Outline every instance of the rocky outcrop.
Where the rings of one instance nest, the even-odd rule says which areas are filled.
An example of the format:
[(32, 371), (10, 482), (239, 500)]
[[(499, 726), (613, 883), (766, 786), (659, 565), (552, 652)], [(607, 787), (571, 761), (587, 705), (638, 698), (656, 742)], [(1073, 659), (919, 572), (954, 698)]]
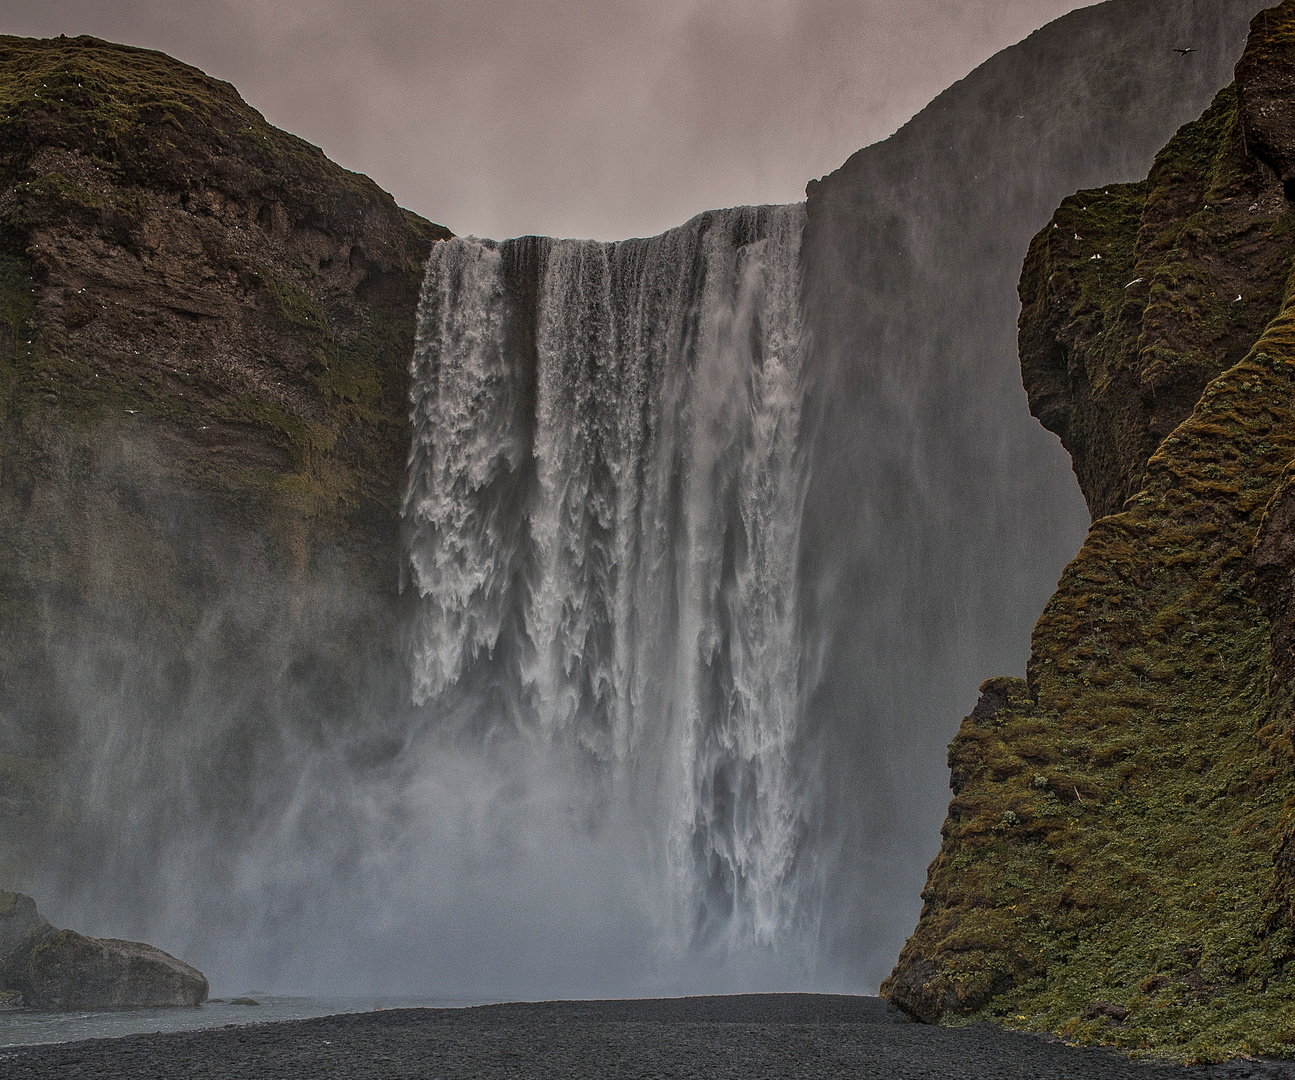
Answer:
[(1281, 304), (1288, 269), (1284, 245), (1268, 242), (1267, 228), (1286, 211), (1281, 183), (1264, 161), (1246, 152), (1243, 126), (1238, 123), (1239, 84), (1224, 91), (1200, 120), (1186, 126), (1157, 158), (1146, 182), (1083, 191), (1066, 200), (1031, 246), (1021, 279), (1020, 356), (1032, 413), (1066, 446), (1093, 519), (1117, 512), (1144, 484), (1146, 463), (1164, 439), (1190, 415), (1206, 384), (1244, 356)]
[(32, 897), (22, 894), (0, 890), (0, 962), (4, 961), (28, 940), (53, 930), (52, 926), (40, 914)]
[[(38, 864), (68, 896), (112, 853), (119, 881), (148, 881), (161, 834), (112, 845), (137, 770), (177, 781), (148, 784), (154, 807), (134, 820), (163, 823), (184, 807), (205, 817), (213, 840), (226, 829), (245, 834), (275, 808), (250, 795), (274, 757), (267, 749), (343, 727), (357, 757), (382, 760), (387, 744), (357, 721), (361, 701), (395, 710), (397, 652), (400, 483), (408, 444), (407, 368), (422, 262), (443, 229), (399, 208), (373, 181), (332, 164), (317, 148), (271, 126), (230, 87), (164, 55), (87, 38), (36, 40), (0, 37), (0, 597), (0, 869), (19, 881)], [(203, 765), (185, 776), (165, 760), (172, 747), (201, 741)], [(122, 902), (142, 912), (147, 888)]]
[(803, 721), (809, 759), (823, 763), (822, 810), (808, 826), (821, 849), (850, 852), (823, 865), (829, 903), (820, 932), (826, 954), (866, 957), (865, 982), (877, 983), (909, 931), (930, 852), (910, 837), (936, 829), (944, 800), (943, 753), (969, 689), (991, 673), (1019, 668), (1040, 609), (1084, 537), (1086, 520), (1066, 453), (1029, 415), (1016, 356), (1016, 285), (1030, 240), (1064, 197), (1078, 189), (1143, 178), (1177, 127), (1199, 116), (1230, 78), (1253, 15), (1270, 0), (1117, 0), (1080, 7), (993, 58), (946, 91), (889, 139), (860, 150), (840, 169), (809, 186), (804, 243), (806, 323), (812, 330), (802, 425), (810, 468), (800, 540), (806, 656), (814, 656)]
[(1295, 67), (1282, 17), (1266, 12), (1258, 16), (1256, 31), (1236, 69), (1236, 82), (1240, 100), (1240, 131), (1247, 151), (1270, 168), (1284, 187), (1288, 197), (1295, 195)]
[(163, 951), (147, 944), (113, 939), (93, 939), (69, 930), (57, 930), (41, 917), (31, 896), (0, 891), (0, 994), (20, 997), (21, 1004), (42, 1010), (101, 1009), (198, 1006), (208, 998), (208, 982), (201, 972)]
[(147, 944), (113, 939), (92, 939), (66, 929), (45, 934), (7, 959), (0, 976), (7, 988), (20, 991), (27, 1006), (47, 1010), (188, 1007), (198, 1006), (208, 998), (208, 980), (197, 970), (161, 950)]
[(1035, 627), (1026, 683), (993, 681), (948, 750), (954, 790), (939, 855), (930, 868), (921, 918), (882, 993), (921, 1020), (974, 1015), (1070, 1037), (1204, 1060), (1242, 1052), (1289, 1055), (1295, 1047), (1290, 810), (1295, 803), (1295, 758), (1291, 746), (1292, 467), (1295, 460), (1295, 220), (1279, 171), (1286, 138), (1271, 106), (1251, 97), (1256, 86), (1271, 94), (1295, 60), (1295, 1), (1256, 16), (1236, 83), (1165, 149), (1146, 183), (1087, 191), (1067, 201), (1033, 244), (1022, 278), (1021, 360), (1035, 413), (1063, 437), (1097, 521)]

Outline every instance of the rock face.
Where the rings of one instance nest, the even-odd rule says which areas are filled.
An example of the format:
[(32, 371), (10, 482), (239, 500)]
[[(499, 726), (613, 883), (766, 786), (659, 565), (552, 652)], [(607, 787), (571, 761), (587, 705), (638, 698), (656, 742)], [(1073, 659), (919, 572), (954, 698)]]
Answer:
[(39, 915), (33, 898), (20, 894), (0, 891), (0, 995), (20, 995), (22, 1004), (36, 1009), (53, 1010), (197, 1006), (208, 998), (208, 983), (202, 973), (163, 951), (147, 944), (113, 939), (93, 939), (69, 930), (57, 930)]
[[(1077, 189), (1142, 178), (1177, 127), (1199, 116), (1231, 76), (1252, 16), (1270, 0), (1118, 0), (1079, 8), (999, 54), (943, 93), (891, 138), (859, 151), (839, 170), (809, 186), (804, 244), (806, 321), (813, 331), (802, 425), (812, 466), (800, 536), (806, 655), (816, 657), (804, 720), (812, 757), (829, 777), (815, 830), (819, 849), (850, 852), (822, 868), (832, 898), (820, 930), (832, 956), (867, 956), (866, 981), (881, 982), (917, 914), (917, 896), (946, 800), (942, 756), (969, 689), (994, 671), (1018, 671), (1028, 653), (1030, 630), (1065, 564), (1081, 545), (1088, 521), (1065, 452), (1029, 416), (1016, 350), (1018, 306), (1014, 291), (1030, 241), (1063, 198)], [(1245, 303), (1249, 348), (1276, 300)], [(1199, 396), (1201, 373), (1168, 423), (1177, 423)], [(1088, 466), (1077, 456), (1075, 466), (1087, 485)], [(1049, 392), (1035, 379), (1031, 395)], [(1196, 48), (1184, 58), (1174, 45)]]
[[(269, 125), (228, 86), (161, 54), (85, 38), (40, 41), (0, 36), (0, 552), (0, 869), (21, 878), (39, 864), (65, 896), (111, 859), (121, 880), (149, 881), (168, 818), (182, 806), (244, 836), (278, 808), (249, 797), (263, 749), (353, 724), (347, 750), (366, 760), (383, 760), (387, 745), (355, 719), (368, 707), (399, 708), (388, 673), (397, 661), (400, 484), (408, 445), (407, 368), (422, 261), (445, 230), (401, 209), (370, 180), (332, 164), (318, 149)], [(148, 774), (157, 809), (126, 826), (118, 818), (138, 778)], [(200, 743), (203, 766), (185, 775), (166, 761), (174, 747)], [(127, 906), (146, 905), (150, 891), (143, 885)]]
[(1076, 1038), (1205, 1059), (1241, 1052), (1289, 1055), (1295, 1041), (1292, 801), (1295, 797), (1292, 690), (1295, 415), (1295, 226), (1283, 164), (1295, 150), (1287, 115), (1295, 96), (1295, 1), (1256, 15), (1235, 83), (1161, 152), (1146, 182), (1081, 192), (1066, 201), (1032, 245), (1021, 279), (1021, 363), (1032, 408), (1065, 442), (1096, 521), (1035, 627), (1027, 680), (991, 680), (948, 750), (953, 791), (940, 853), (930, 868), (921, 918), (882, 993), (921, 1020), (973, 1014)]
[[(1255, 235), (1256, 217), (1280, 217), (1286, 206), (1280, 182), (1261, 161), (1228, 144), (1245, 137), (1236, 120), (1241, 83), (1222, 94), (1200, 120), (1184, 129), (1159, 155), (1147, 181), (1082, 192), (1066, 200), (1031, 249), (1019, 289), (1025, 309), (1019, 326), (1022, 369), (1032, 411), (1069, 449), (1093, 519), (1117, 512), (1144, 485), (1146, 464), (1159, 445), (1191, 413), (1205, 386), (1247, 353), (1281, 302), (1288, 272), (1286, 250)], [(1193, 157), (1218, 146), (1234, 152), (1231, 176)]]

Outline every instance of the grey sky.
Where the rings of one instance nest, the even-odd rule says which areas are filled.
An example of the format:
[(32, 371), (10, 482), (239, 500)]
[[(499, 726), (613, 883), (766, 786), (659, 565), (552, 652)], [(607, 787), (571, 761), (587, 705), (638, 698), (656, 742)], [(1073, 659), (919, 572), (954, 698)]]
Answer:
[(84, 33), (165, 51), (235, 85), (270, 121), (320, 145), (335, 161), (370, 175), (405, 205), (461, 233), (504, 237), (529, 232), (610, 239), (658, 232), (710, 207), (798, 200), (807, 180), (836, 168), (856, 149), (889, 134), (945, 87), (994, 53), (1083, 2), (1068, 0), (279, 0), (0, 0), (0, 32), (37, 36)]

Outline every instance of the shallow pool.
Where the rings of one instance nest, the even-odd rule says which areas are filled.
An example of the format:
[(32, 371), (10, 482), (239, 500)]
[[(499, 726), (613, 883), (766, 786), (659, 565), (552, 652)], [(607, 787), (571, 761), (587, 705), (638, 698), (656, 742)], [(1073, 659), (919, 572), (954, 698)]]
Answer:
[(195, 1008), (136, 1009), (113, 1011), (76, 1011), (64, 1013), (51, 1013), (25, 1009), (0, 1010), (0, 1046), (27, 1045), (119, 1036), (143, 1032), (173, 1032), (204, 1028), (306, 1018), (393, 1008), (464, 1006), (485, 1003), (478, 1000), (455, 1000), (420, 998), (293, 997), (255, 994), (258, 1005), (239, 1005), (215, 1000)]

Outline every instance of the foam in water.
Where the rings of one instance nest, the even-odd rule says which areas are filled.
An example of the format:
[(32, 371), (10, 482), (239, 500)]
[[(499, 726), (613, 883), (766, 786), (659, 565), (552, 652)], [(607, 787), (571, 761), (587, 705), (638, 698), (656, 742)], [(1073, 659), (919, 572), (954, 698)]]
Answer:
[(575, 753), (602, 797), (632, 810), (666, 872), (676, 931), (696, 944), (773, 945), (814, 920), (812, 892), (797, 880), (795, 856), (803, 806), (793, 758), (799, 709), (796, 571), (802, 476), (797, 452), (803, 348), (799, 298), (803, 204), (710, 212), (658, 237), (614, 243), (526, 238), (505, 243), (456, 238), (435, 245), (428, 265), (412, 369), (413, 435), (405, 508), (411, 581), (422, 601), (412, 648), (414, 699), (473, 740), (514, 732)]

